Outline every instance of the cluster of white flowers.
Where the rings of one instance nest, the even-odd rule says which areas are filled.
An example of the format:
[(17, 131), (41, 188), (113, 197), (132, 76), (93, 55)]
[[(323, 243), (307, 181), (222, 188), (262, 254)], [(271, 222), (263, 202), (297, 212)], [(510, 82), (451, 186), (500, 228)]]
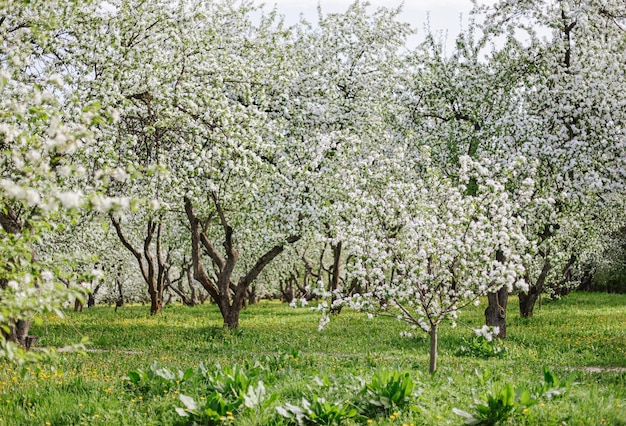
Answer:
[(485, 325), (482, 328), (474, 330), (475, 334), (480, 337), (480, 336), (484, 337), (487, 341), (491, 342), (499, 333), (500, 331), (499, 327), (493, 327)]

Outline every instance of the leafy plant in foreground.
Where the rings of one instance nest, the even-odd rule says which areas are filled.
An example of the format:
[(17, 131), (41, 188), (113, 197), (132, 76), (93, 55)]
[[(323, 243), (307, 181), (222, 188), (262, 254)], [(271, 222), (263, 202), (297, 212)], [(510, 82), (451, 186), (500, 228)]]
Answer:
[(481, 401), (477, 401), (474, 406), (474, 413), (470, 413), (456, 408), (452, 409), (454, 413), (466, 419), (465, 424), (470, 425), (495, 425), (512, 417), (524, 409), (532, 406), (538, 404), (541, 398), (548, 400), (561, 396), (566, 392), (567, 388), (572, 381), (573, 375), (566, 379), (559, 380), (545, 365), (543, 369), (544, 375), (544, 383), (537, 388), (536, 392), (532, 392), (528, 389), (519, 388), (516, 390), (512, 384), (508, 383), (499, 391), (492, 394), (487, 394)]
[(235, 419), (235, 414), (244, 407), (251, 409), (258, 407), (264, 407), (272, 403), (275, 399), (275, 397), (266, 398), (266, 391), (262, 381), (258, 381), (256, 388), (250, 385), (246, 393), (236, 394), (229, 392), (223, 394), (217, 391), (211, 392), (200, 405), (193, 397), (182, 394), (179, 395), (179, 399), (183, 404), (185, 408), (177, 407), (176, 410), (179, 416), (188, 418), (190, 422), (208, 425), (225, 424), (232, 423)]
[(453, 409), (454, 413), (467, 419), (465, 424), (472, 425), (494, 425), (501, 421), (505, 420), (510, 417), (519, 405), (515, 399), (515, 391), (513, 385), (507, 383), (503, 389), (493, 394), (488, 394), (483, 401), (477, 401), (474, 407), (475, 413), (473, 414), (457, 409)]
[(408, 406), (412, 399), (415, 385), (409, 372), (405, 372), (384, 370), (379, 370), (374, 373), (370, 382), (366, 383), (362, 392), (364, 412), (368, 414), (386, 414), (397, 408), (401, 409)]
[(331, 403), (320, 397), (314, 396), (313, 401), (309, 401), (305, 398), (302, 398), (302, 406), (298, 406), (287, 403), (281, 406), (276, 407), (278, 414), (287, 419), (299, 425), (342, 425), (346, 419), (358, 417), (358, 411), (348, 403)]
[(556, 375), (549, 371), (549, 369), (545, 366), (543, 367), (544, 377), (544, 383), (539, 390), (539, 392), (543, 398), (550, 400), (562, 396), (573, 382), (575, 378), (575, 372), (566, 378), (558, 379)]
[(168, 391), (186, 381), (190, 380), (194, 375), (194, 368), (189, 368), (183, 372), (180, 370), (174, 372), (166, 368), (159, 368), (155, 361), (147, 371), (139, 369), (129, 371), (127, 376), (122, 377), (128, 387), (139, 393), (150, 395), (161, 395), (164, 391)]

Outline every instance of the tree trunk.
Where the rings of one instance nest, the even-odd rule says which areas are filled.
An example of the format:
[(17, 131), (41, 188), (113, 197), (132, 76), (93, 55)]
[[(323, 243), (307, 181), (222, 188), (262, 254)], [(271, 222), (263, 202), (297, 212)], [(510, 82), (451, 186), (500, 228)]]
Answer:
[(239, 309), (231, 309), (228, 314), (224, 320), (224, 328), (233, 329), (237, 329), (239, 325), (239, 318), (241, 310)]
[(502, 339), (506, 338), (506, 311), (508, 300), (508, 290), (506, 287), (502, 287), (496, 292), (488, 293), (488, 306), (485, 311), (486, 326), (499, 327), (499, 332), (497, 336)]
[(96, 295), (100, 289), (102, 284), (102, 282), (100, 282), (94, 289), (93, 291), (88, 294), (88, 298), (87, 305), (88, 308), (94, 307), (96, 303), (95, 299)]
[(193, 284), (193, 280), (191, 272), (191, 266), (187, 267), (185, 272), (186, 274), (188, 286), (190, 290), (191, 306), (196, 306), (199, 302), (199, 300), (197, 295), (195, 286)]
[[(147, 285), (151, 304), (150, 314), (154, 315), (162, 311), (163, 303), (163, 294), (165, 286), (165, 281), (169, 268), (169, 264), (162, 258), (161, 240), (162, 222), (156, 222), (151, 219), (147, 222), (146, 236), (143, 242), (143, 252), (133, 246), (123, 233), (120, 222), (111, 214), (110, 219), (115, 228), (118, 238), (128, 251), (132, 253), (136, 260), (140, 269), (144, 281)], [(151, 250), (153, 238), (156, 231), (156, 259)]]
[(120, 279), (116, 279), (116, 282), (118, 290), (119, 296), (118, 303), (120, 307), (124, 306), (125, 302), (125, 298), (124, 296), (122, 283)]
[[(506, 338), (506, 311), (508, 300), (508, 287), (502, 287), (495, 292), (488, 293), (488, 306), (485, 311), (486, 326), (497, 327), (498, 331), (497, 337), (502, 339)], [(505, 263), (506, 259), (503, 252), (499, 248), (496, 252), (496, 260), (501, 263)]]
[(534, 284), (530, 284), (530, 279), (528, 275), (525, 278), (528, 284), (528, 291), (525, 293), (519, 293), (520, 316), (524, 318), (532, 317), (535, 304), (543, 290), (547, 276), (550, 271), (552, 266), (548, 260), (544, 260), (544, 264), (542, 269)]
[[(298, 234), (287, 238), (284, 243), (278, 244), (263, 254), (246, 274), (240, 277), (236, 285), (231, 280), (239, 255), (234, 246), (233, 229), (228, 223), (223, 209), (216, 194), (213, 194), (213, 199), (224, 233), (224, 241), (225, 257), (218, 251), (203, 229), (202, 222), (195, 214), (191, 199), (185, 197), (185, 210), (190, 224), (193, 272), (194, 279), (199, 282), (218, 306), (222, 315), (225, 327), (233, 329), (239, 326), (239, 316), (247, 291), (255, 280), (267, 265), (284, 250), (285, 244), (292, 244), (301, 238)], [(216, 270), (217, 280), (215, 280), (206, 273), (202, 257), (204, 251), (211, 259)]]
[(258, 299), (256, 290), (256, 286), (252, 286), (248, 289), (247, 296), (247, 303), (248, 305), (252, 305), (258, 303)]
[[(0, 227), (8, 233), (13, 235), (22, 234), (25, 225), (16, 212), (12, 209), (10, 205), (5, 203), (4, 205), (0, 206)], [(14, 323), (9, 325), (10, 331), (8, 334), (2, 329), (2, 335), (8, 340), (25, 345), (31, 321), (29, 320), (18, 320)], [(8, 284), (8, 280), (3, 277), (0, 281), (0, 288), (5, 289)], [(32, 255), (32, 262), (35, 258), (34, 252), (31, 251)], [(2, 259), (8, 263), (12, 261), (9, 259)]]
[(534, 308), (535, 303), (538, 299), (540, 293), (532, 290), (535, 288), (531, 288), (528, 293), (519, 293), (520, 316), (524, 318), (529, 318), (533, 316)]
[(226, 315), (223, 316), (224, 322), (224, 327), (230, 329), (234, 329), (238, 328), (239, 323), (239, 319), (242, 308), (243, 308), (247, 293), (247, 288), (245, 289), (238, 288), (235, 292), (232, 298), (232, 303), (227, 309)]
[(155, 291), (151, 291), (150, 293), (151, 305), (150, 311), (150, 315), (155, 315), (161, 312), (163, 308), (163, 301), (159, 294)]
[(336, 299), (336, 291), (338, 290), (340, 278), (341, 270), (341, 264), (342, 242), (340, 241), (335, 245), (331, 245), (333, 254), (333, 264), (330, 284), (331, 298), (331, 313), (338, 314), (341, 312), (341, 306), (337, 307), (332, 306)]
[(437, 362), (438, 340), (438, 324), (432, 324), (430, 332), (430, 350), (429, 367), (429, 371), (431, 374), (435, 372), (437, 367)]
[(31, 320), (17, 320), (14, 325), (10, 326), (10, 333), (8, 334), (4, 333), (6, 340), (26, 346), (26, 340), (31, 323)]

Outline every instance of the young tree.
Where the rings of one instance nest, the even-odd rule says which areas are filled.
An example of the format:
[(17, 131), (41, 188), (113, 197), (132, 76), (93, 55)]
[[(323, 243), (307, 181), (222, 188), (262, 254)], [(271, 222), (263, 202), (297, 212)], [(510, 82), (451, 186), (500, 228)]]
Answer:
[[(512, 39), (498, 49), (490, 49), (486, 41), (478, 36), (478, 27), (471, 22), (468, 31), (457, 36), (455, 48), (448, 57), (445, 53), (443, 44), (436, 39), (435, 35), (429, 34), (410, 59), (414, 70), (410, 77), (410, 88), (404, 98), (406, 108), (404, 125), (416, 134), (414, 151), (425, 145), (431, 147), (433, 158), (443, 174), (453, 179), (458, 179), (459, 159), (468, 156), (473, 159), (487, 158), (502, 166), (514, 163), (519, 154), (510, 148), (508, 140), (516, 130), (516, 122), (509, 119), (517, 114), (520, 104), (520, 93), (523, 89), (522, 81), (516, 76), (526, 67), (525, 58), (517, 54), (519, 44)], [(506, 337), (506, 311), (509, 288), (501, 287), (497, 292), (488, 293), (489, 306), (485, 312), (487, 324), (498, 328), (500, 337)], [(509, 183), (510, 195), (515, 197), (515, 187)], [(531, 169), (520, 180), (532, 175), (532, 164), (527, 164)], [(476, 189), (471, 181), (467, 189), (470, 193)]]
[[(518, 200), (511, 199), (505, 188), (508, 182), (507, 175), (512, 179), (516, 178), (514, 168), (500, 170), (488, 161), (483, 164), (473, 162), (466, 156), (460, 158), (459, 181), (444, 177), (438, 169), (432, 166), (427, 152), (411, 161), (386, 154), (374, 171), (370, 168), (368, 196), (362, 201), (363, 215), (352, 222), (351, 246), (356, 260), (348, 275), (361, 281), (366, 291), (353, 297), (337, 301), (374, 314), (392, 315), (430, 334), (430, 371), (434, 372), (437, 365), (438, 328), (446, 318), (454, 321), (460, 308), (478, 302), (479, 297), (502, 287), (512, 290), (521, 275), (519, 249), (525, 245), (522, 229), (524, 223), (513, 215)], [(526, 180), (520, 193), (521, 200), (528, 197), (532, 189), (532, 180)], [(474, 189), (470, 195), (467, 189), (471, 181)]]

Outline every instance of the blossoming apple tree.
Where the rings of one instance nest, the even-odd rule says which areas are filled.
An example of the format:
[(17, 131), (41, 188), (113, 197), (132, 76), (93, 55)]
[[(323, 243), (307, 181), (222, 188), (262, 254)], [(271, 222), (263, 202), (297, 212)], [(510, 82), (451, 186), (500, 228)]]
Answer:
[[(514, 180), (514, 169), (493, 171), (495, 164), (474, 162), (466, 156), (460, 158), (459, 180), (444, 176), (433, 164), (428, 151), (424, 150), (421, 155), (410, 160), (401, 156), (378, 158), (376, 168), (368, 167), (368, 188), (364, 189), (361, 216), (353, 218), (350, 228), (350, 241), (355, 261), (347, 274), (362, 283), (363, 293), (337, 300), (334, 304), (345, 304), (377, 315), (391, 315), (430, 334), (430, 372), (436, 371), (438, 327), (446, 319), (453, 321), (461, 308), (478, 301), (479, 297), (502, 287), (513, 289), (522, 273), (519, 249), (526, 244), (522, 229), (524, 222), (512, 214), (519, 202), (531, 195), (533, 180), (526, 180), (517, 200), (513, 200), (506, 191), (507, 177)], [(467, 190), (470, 181), (475, 188), (470, 195)]]
[[(585, 252), (595, 248), (594, 236), (602, 224), (594, 219), (594, 210), (613, 194), (622, 190), (624, 183), (624, 152), (626, 141), (624, 130), (624, 77), (626, 70), (623, 59), (625, 10), (623, 2), (531, 2), (523, 4), (497, 3), (489, 13), (485, 27), (486, 34), (508, 34), (509, 39), (515, 39), (521, 29), (527, 31), (527, 46), (516, 50), (524, 58), (528, 67), (517, 75), (524, 87), (517, 117), (512, 117), (518, 124), (509, 139), (508, 150), (525, 156), (535, 162), (537, 187), (531, 204), (521, 212), (529, 224), (526, 232), (531, 244), (532, 260), (525, 265), (528, 290), (520, 293), (520, 315), (532, 317), (534, 304), (542, 292), (561, 283)], [(550, 33), (551, 37), (542, 39), (537, 34), (538, 27)]]
[[(246, 293), (261, 271), (289, 244), (299, 240), (308, 215), (304, 209), (300, 170), (293, 167), (289, 141), (283, 135), (284, 120), (271, 114), (276, 110), (283, 111), (287, 85), (294, 76), (285, 53), (290, 47), (290, 33), (275, 17), (265, 16), (258, 25), (251, 21), (250, 12), (255, 9), (248, 4), (177, 2), (125, 2), (110, 2), (111, 8), (101, 11), (98, 25), (102, 31), (84, 37), (84, 42), (91, 53), (81, 61), (82, 73), (89, 74), (93, 70), (93, 78), (77, 81), (77, 92), (86, 99), (96, 99), (119, 112), (120, 119), (116, 126), (102, 127), (98, 133), (99, 148), (91, 156), (102, 159), (108, 169), (119, 170), (119, 184), (107, 186), (109, 191), (116, 190), (121, 196), (154, 201), (152, 213), (144, 207), (124, 210), (127, 220), (112, 214), (112, 223), (122, 243), (137, 259), (156, 305), (153, 311), (158, 313), (168, 262), (160, 253), (165, 244), (159, 243), (164, 227), (172, 228), (173, 221), (186, 221), (189, 248), (195, 278), (220, 308), (226, 326), (236, 327)], [(146, 227), (142, 237), (137, 228)]]
[(0, 356), (24, 360), (40, 358), (34, 353), (25, 354), (14, 343), (27, 343), (27, 335), (31, 320), (40, 312), (58, 310), (59, 303), (77, 297), (82, 297), (82, 293), (66, 289), (58, 279), (62, 269), (61, 260), (54, 260), (41, 256), (39, 247), (43, 235), (58, 232), (64, 216), (80, 209), (86, 202), (78, 184), (85, 178), (85, 168), (77, 167), (74, 160), (91, 140), (90, 127), (104, 118), (97, 105), (85, 104), (71, 115), (66, 115), (65, 106), (66, 94), (63, 80), (58, 72), (65, 64), (63, 54), (69, 43), (62, 30), (64, 25), (76, 18), (76, 4), (61, 5), (57, 2), (4, 2), (0, 7), (0, 204), (0, 315), (1, 339)]

